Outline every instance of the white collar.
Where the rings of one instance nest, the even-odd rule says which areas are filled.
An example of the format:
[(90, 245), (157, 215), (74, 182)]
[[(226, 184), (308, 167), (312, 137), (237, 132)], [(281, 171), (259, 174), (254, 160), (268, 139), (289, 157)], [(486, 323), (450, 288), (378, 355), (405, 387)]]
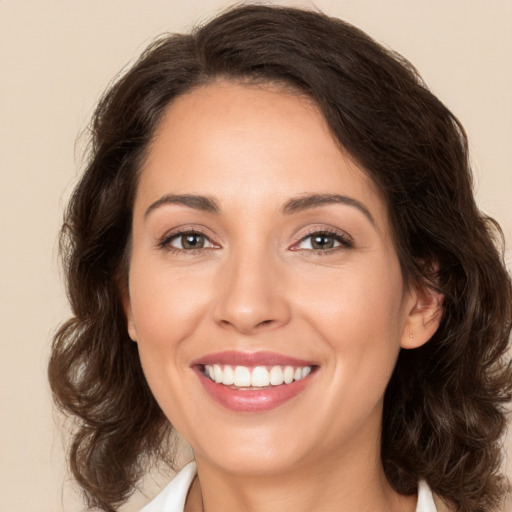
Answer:
[(437, 512), (437, 509), (434, 500), (432, 492), (425, 480), (420, 480), (418, 486), (418, 499), (417, 503), (416, 512)]
[[(167, 486), (149, 503), (139, 512), (184, 512), (185, 503), (188, 492), (196, 474), (196, 466), (195, 462), (190, 462), (180, 470)], [(420, 480), (418, 488), (418, 499), (416, 512), (437, 512), (432, 493), (428, 485), (424, 480)]]
[(193, 461), (184, 466), (159, 494), (149, 503), (139, 512), (184, 512), (185, 503), (188, 492), (196, 474), (196, 463)]

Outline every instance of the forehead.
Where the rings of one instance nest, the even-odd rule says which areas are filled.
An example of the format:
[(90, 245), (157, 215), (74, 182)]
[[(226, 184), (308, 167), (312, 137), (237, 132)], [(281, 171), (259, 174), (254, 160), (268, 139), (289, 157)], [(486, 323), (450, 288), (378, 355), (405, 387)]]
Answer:
[(142, 170), (137, 199), (138, 204), (148, 204), (164, 193), (198, 193), (217, 197), (221, 205), (242, 199), (246, 205), (261, 205), (263, 196), (277, 207), (291, 197), (309, 193), (335, 193), (349, 195), (369, 206), (375, 217), (387, 222), (386, 208), (378, 188), (335, 139), (317, 105), (307, 97), (273, 86), (244, 85), (228, 82), (224, 82), (198, 88), (176, 99), (167, 109), (153, 137)]

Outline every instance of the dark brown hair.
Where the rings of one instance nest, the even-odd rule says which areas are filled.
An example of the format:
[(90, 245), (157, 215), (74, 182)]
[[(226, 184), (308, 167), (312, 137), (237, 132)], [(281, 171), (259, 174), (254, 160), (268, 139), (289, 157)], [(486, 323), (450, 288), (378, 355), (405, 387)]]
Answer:
[(69, 298), (74, 316), (56, 332), (49, 367), (50, 384), (58, 406), (78, 419), (71, 443), (70, 463), (73, 474), (84, 490), (89, 505), (110, 512), (127, 499), (153, 458), (173, 461), (167, 444), (172, 428), (149, 391), (139, 361), (136, 344), (129, 339), (120, 296), (128, 266), (132, 207), (141, 161), (165, 109), (176, 96), (219, 79), (279, 84), (310, 96), (320, 107), (335, 137), (380, 187), (389, 209), (397, 249), (405, 280), (434, 288), (444, 294), (444, 314), (438, 331), (423, 348), (401, 352), (385, 396), (382, 439), (382, 462), (391, 485), (402, 494), (415, 493), (418, 480), (423, 477), (435, 492), (464, 512), (494, 511), (503, 496), (505, 482), (500, 476), (500, 445), (505, 426), (504, 406), (511, 396), (511, 367), (505, 358), (512, 319), (511, 287), (499, 247), (502, 236), (498, 224), (478, 211), (473, 196), (466, 135), (458, 120), (426, 87), (412, 66), (403, 58), (377, 44), (363, 32), (342, 21), (314, 12), (290, 8), (253, 5), (231, 9), (189, 34), (162, 36), (145, 51), (136, 64), (109, 89), (98, 106), (91, 125), (92, 140), (88, 165), (68, 205), (61, 237)]

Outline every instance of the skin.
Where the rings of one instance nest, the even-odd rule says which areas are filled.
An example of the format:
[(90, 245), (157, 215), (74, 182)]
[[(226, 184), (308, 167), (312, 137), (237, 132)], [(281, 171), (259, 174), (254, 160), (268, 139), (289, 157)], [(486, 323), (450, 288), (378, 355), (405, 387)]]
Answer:
[[(400, 496), (388, 485), (380, 461), (380, 428), (384, 392), (401, 348), (414, 348), (428, 341), (439, 324), (441, 298), (429, 290), (415, 287), (406, 290), (391, 235), (387, 208), (376, 186), (333, 139), (320, 112), (310, 100), (278, 88), (224, 82), (201, 87), (171, 103), (149, 148), (135, 199), (133, 222), (133, 242), (125, 307), (130, 336), (138, 345), (142, 366), (153, 393), (171, 423), (193, 448), (199, 472), (187, 499), (187, 510), (228, 511), (319, 510), (414, 511), (417, 498)], [(302, 393), (280, 407), (261, 413), (238, 413), (225, 408), (210, 399), (189, 363), (199, 357), (224, 350), (269, 351), (313, 361), (319, 366)], [(347, 203), (324, 204), (289, 213), (283, 212), (283, 204), (309, 194), (334, 194), (354, 199), (368, 211)], [(220, 207), (217, 214), (188, 205), (157, 202), (168, 194), (191, 194), (212, 197)], [(184, 248), (178, 231), (200, 230), (205, 247), (196, 251)], [(343, 240), (323, 239), (331, 249), (312, 249), (311, 232), (333, 231)]]

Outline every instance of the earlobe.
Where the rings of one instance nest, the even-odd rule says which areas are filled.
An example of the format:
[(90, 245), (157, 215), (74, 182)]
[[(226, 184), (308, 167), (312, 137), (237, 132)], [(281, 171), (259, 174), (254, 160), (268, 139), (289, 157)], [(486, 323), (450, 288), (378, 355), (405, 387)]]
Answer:
[(417, 348), (428, 342), (435, 333), (439, 326), (443, 313), (443, 295), (439, 292), (427, 287), (417, 287), (411, 295), (411, 299), (408, 305), (408, 316), (406, 320), (402, 334), (401, 343), (401, 347), (405, 349), (412, 349)]
[(125, 293), (122, 300), (123, 304), (123, 308), (125, 315), (127, 323), (127, 331), (129, 336), (132, 341), (137, 342), (137, 338), (136, 331), (131, 304), (129, 297), (127, 293)]
[(136, 330), (133, 321), (132, 317), (128, 317), (127, 320), (127, 331), (131, 340), (134, 342), (137, 342)]

